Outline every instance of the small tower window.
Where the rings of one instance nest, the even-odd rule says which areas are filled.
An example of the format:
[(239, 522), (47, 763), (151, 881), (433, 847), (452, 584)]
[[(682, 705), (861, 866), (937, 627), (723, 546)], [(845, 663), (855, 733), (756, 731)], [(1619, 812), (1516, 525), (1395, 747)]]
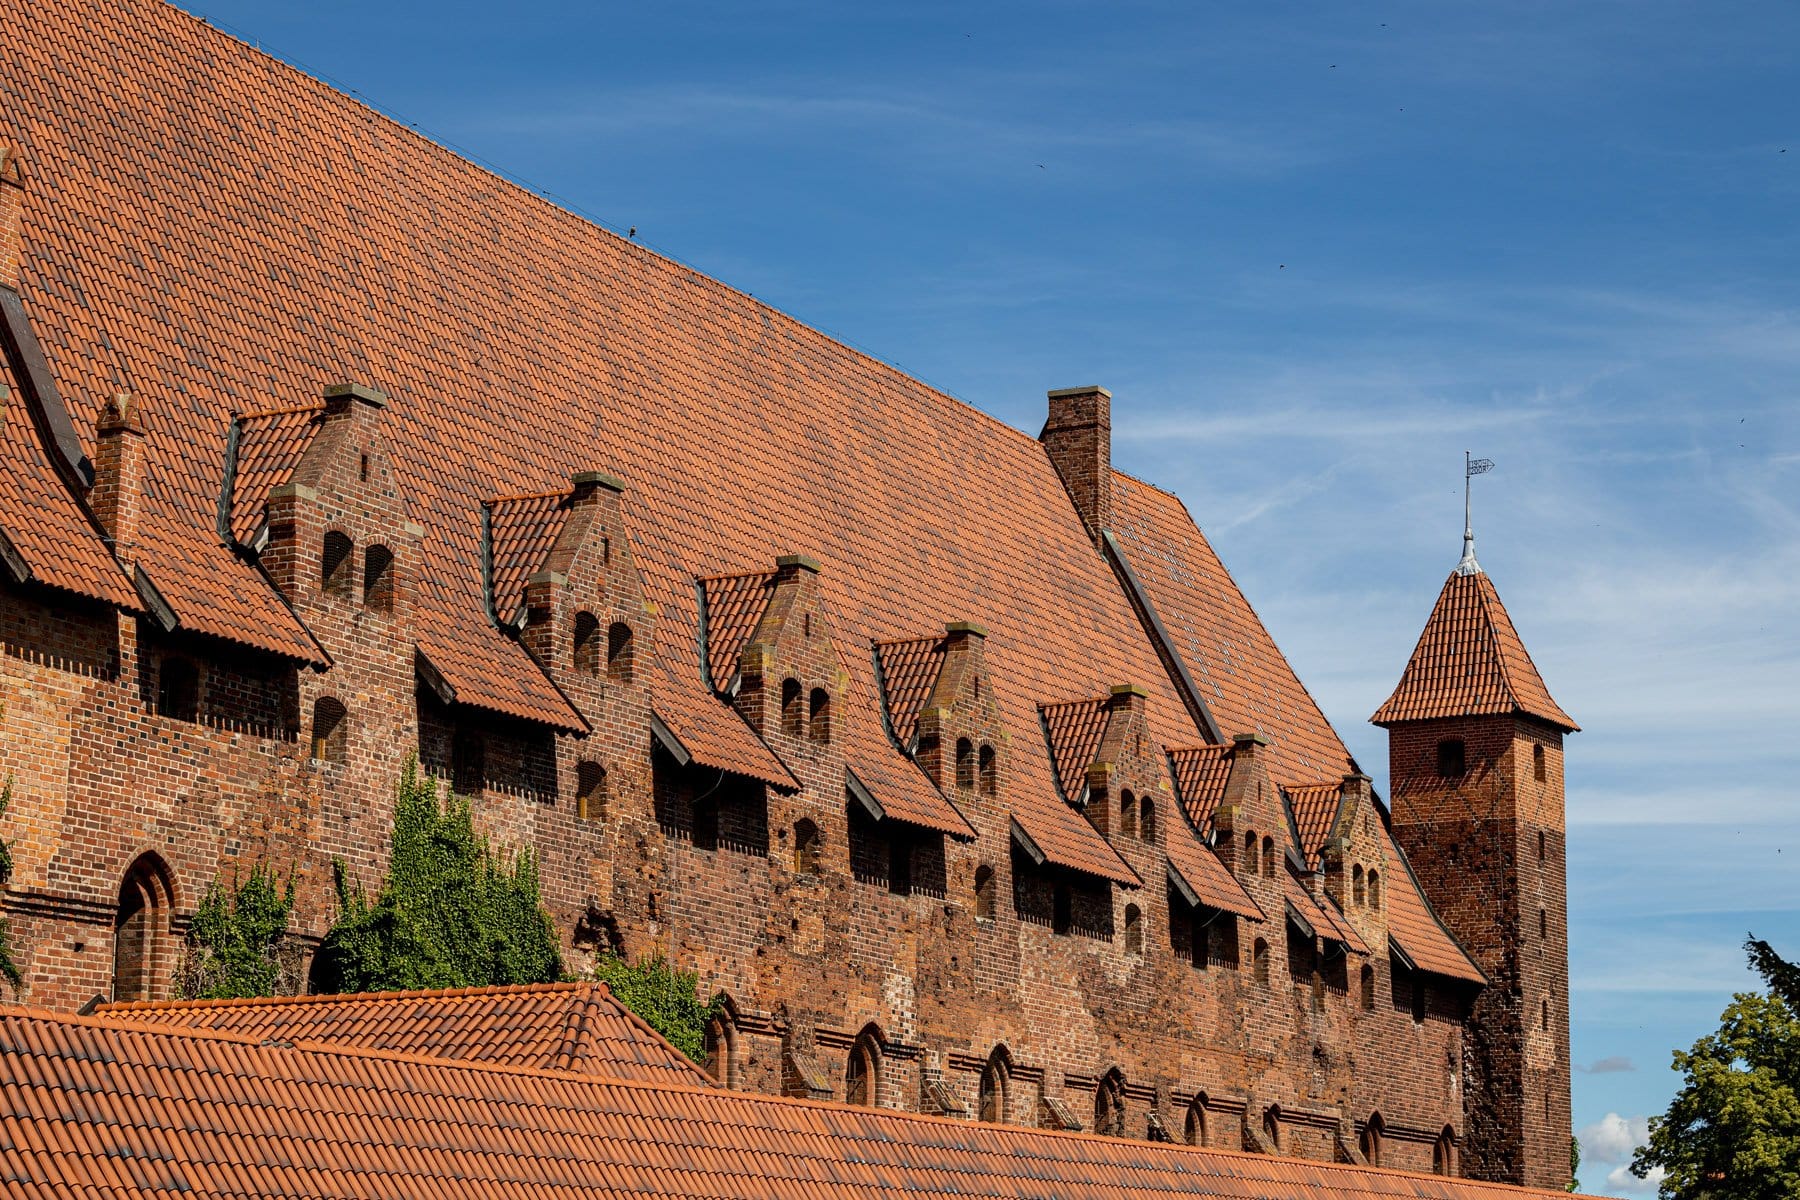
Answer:
[(1433, 1163), (1433, 1173), (1442, 1176), (1450, 1176), (1455, 1174), (1454, 1160), (1456, 1140), (1454, 1130), (1446, 1125), (1434, 1144)]
[(1361, 1006), (1364, 1011), (1373, 1011), (1376, 1003), (1376, 989), (1375, 972), (1371, 966), (1365, 965), (1360, 970), (1360, 996)]
[(1154, 844), (1156, 837), (1156, 818), (1154, 801), (1148, 796), (1140, 797), (1139, 806), (1139, 836), (1144, 842)]
[(1184, 1135), (1186, 1143), (1193, 1146), (1207, 1146), (1207, 1123), (1206, 1119), (1207, 1097), (1202, 1093), (1195, 1096), (1187, 1110)]
[(1539, 923), (1540, 938), (1548, 940), (1548, 927), (1547, 910), (1541, 906), (1538, 913)]
[(1354, 903), (1360, 905), (1366, 905), (1366, 893), (1363, 867), (1358, 863), (1353, 866), (1352, 877), (1352, 891)]
[(1272, 837), (1265, 837), (1262, 842), (1262, 874), (1267, 878), (1273, 879), (1275, 877), (1276, 863), (1275, 843)]
[(1269, 955), (1267, 942), (1261, 938), (1257, 938), (1253, 945), (1253, 975), (1255, 980), (1259, 985), (1268, 986), (1270, 981), (1269, 972)]
[(1540, 743), (1533, 746), (1533, 778), (1539, 782), (1545, 782), (1547, 773), (1546, 766), (1546, 755), (1544, 746)]
[(997, 795), (998, 788), (997, 767), (997, 755), (992, 745), (984, 743), (980, 747), (978, 755), (978, 784), (980, 793), (984, 796), (993, 797)]
[(852, 1047), (845, 1074), (845, 1102), (853, 1106), (874, 1107), (878, 1106), (880, 1066), (880, 1047), (872, 1030), (864, 1030)]
[(157, 711), (162, 715), (182, 721), (194, 721), (198, 719), (199, 699), (199, 674), (195, 665), (186, 659), (165, 657), (160, 661)]
[(1544, 862), (1547, 858), (1547, 836), (1546, 832), (1540, 830), (1537, 835), (1537, 848), (1539, 861)]
[(634, 674), (634, 635), (630, 626), (622, 622), (615, 622), (609, 626), (607, 637), (607, 675), (610, 680), (627, 683), (632, 681)]
[(1127, 954), (1139, 956), (1143, 953), (1143, 937), (1141, 911), (1137, 905), (1127, 905), (1124, 916), (1124, 947)]
[(794, 844), (794, 870), (796, 874), (811, 875), (820, 873), (821, 836), (817, 825), (809, 819), (803, 818), (795, 824), (793, 832)]
[(326, 533), (323, 541), (320, 572), (321, 589), (328, 594), (347, 595), (352, 587), (354, 570), (354, 543), (349, 536), (340, 531), (333, 530)]
[(606, 771), (598, 762), (583, 761), (577, 764), (577, 815), (580, 819), (596, 821), (604, 820), (606, 813)]
[(791, 678), (783, 680), (781, 705), (782, 731), (787, 736), (798, 739), (804, 737), (805, 727), (802, 687), (798, 680)]
[(1255, 831), (1247, 831), (1244, 836), (1244, 847), (1242, 868), (1244, 873), (1254, 876), (1258, 871), (1258, 839)]
[(1122, 1080), (1116, 1068), (1107, 1073), (1095, 1091), (1094, 1132), (1099, 1135), (1118, 1137), (1124, 1136), (1124, 1101)]
[(969, 738), (959, 738), (956, 744), (955, 757), (955, 785), (958, 789), (971, 790), (976, 787), (976, 762), (974, 746)]
[(1137, 809), (1136, 796), (1127, 789), (1122, 795), (1119, 802), (1119, 833), (1121, 837), (1135, 838), (1137, 834)]
[(992, 867), (983, 864), (976, 869), (974, 882), (975, 902), (975, 915), (977, 919), (986, 922), (991, 922), (995, 919), (996, 903), (996, 888), (995, 873)]
[(1367, 874), (1368, 901), (1371, 907), (1380, 908), (1382, 904), (1380, 873), (1372, 869)]
[(310, 757), (315, 762), (339, 764), (345, 762), (347, 737), (347, 710), (340, 701), (331, 697), (320, 697), (314, 704)]
[(376, 611), (391, 611), (394, 604), (394, 555), (385, 545), (375, 544), (366, 548), (364, 556), (364, 607)]
[(1550, 1000), (1546, 998), (1541, 1001), (1540, 1014), (1540, 1029), (1547, 1032), (1550, 1028), (1551, 1008)]
[(718, 1084), (728, 1090), (734, 1090), (740, 1086), (737, 1068), (737, 1029), (729, 1004), (720, 1004), (718, 1014), (708, 1023), (704, 1038), (704, 1068)]
[(831, 704), (829, 692), (822, 688), (815, 688), (810, 692), (808, 721), (810, 741), (820, 745), (830, 744), (831, 739)]
[(598, 675), (600, 670), (600, 650), (599, 621), (593, 613), (584, 611), (576, 615), (573, 626), (572, 665), (575, 671), (589, 675)]
[(1449, 778), (1457, 778), (1465, 775), (1466, 765), (1466, 746), (1462, 739), (1444, 739), (1437, 744), (1437, 772), (1440, 777)]

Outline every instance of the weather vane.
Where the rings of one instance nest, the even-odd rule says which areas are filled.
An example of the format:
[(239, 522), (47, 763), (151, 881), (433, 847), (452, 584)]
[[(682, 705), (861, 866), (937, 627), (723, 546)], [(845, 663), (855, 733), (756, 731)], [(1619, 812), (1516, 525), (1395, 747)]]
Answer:
[(1475, 557), (1470, 504), (1471, 482), (1473, 477), (1491, 470), (1495, 464), (1491, 459), (1471, 457), (1470, 452), (1465, 449), (1465, 525), (1463, 555), (1454, 573), (1461, 575), (1479, 574), (1481, 569)]

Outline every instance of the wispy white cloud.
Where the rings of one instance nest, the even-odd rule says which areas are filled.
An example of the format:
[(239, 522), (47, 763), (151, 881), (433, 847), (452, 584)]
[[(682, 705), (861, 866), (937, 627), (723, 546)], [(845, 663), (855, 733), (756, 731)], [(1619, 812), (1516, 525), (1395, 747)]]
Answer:
[(1648, 1139), (1648, 1118), (1643, 1116), (1623, 1116), (1616, 1112), (1609, 1112), (1600, 1120), (1578, 1130), (1582, 1153), (1582, 1175), (1584, 1186), (1599, 1176), (1611, 1194), (1630, 1196), (1655, 1194), (1664, 1172), (1657, 1167), (1643, 1180), (1631, 1173), (1629, 1164), (1635, 1153)]

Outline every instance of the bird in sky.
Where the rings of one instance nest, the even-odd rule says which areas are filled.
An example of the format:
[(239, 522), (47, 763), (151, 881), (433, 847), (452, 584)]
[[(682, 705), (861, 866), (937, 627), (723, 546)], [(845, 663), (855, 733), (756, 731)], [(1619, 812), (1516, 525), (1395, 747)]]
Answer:
[(628, 230), (628, 237), (635, 240), (636, 227), (630, 227)]

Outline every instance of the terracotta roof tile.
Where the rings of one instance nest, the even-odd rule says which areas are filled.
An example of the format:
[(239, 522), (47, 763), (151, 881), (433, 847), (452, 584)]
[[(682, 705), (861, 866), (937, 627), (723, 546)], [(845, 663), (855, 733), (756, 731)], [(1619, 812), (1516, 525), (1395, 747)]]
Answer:
[(690, 590), (685, 597), (676, 596), (660, 610), (657, 629), (658, 654), (651, 660), (647, 672), (652, 709), (698, 763), (761, 780), (788, 791), (799, 790), (799, 782), (737, 711), (706, 688), (701, 680), (694, 593)]
[(1370, 719), (1378, 725), (1433, 718), (1516, 713), (1531, 715), (1570, 732), (1579, 728), (1550, 695), (1487, 574), (1478, 570), (1470, 574), (1454, 573), (1447, 579), (1396, 690)]
[(839, 658), (848, 682), (838, 711), (844, 715), (833, 722), (843, 733), (843, 750), (847, 767), (878, 801), (887, 816), (970, 841), (976, 832), (953, 802), (944, 795), (922, 769), (896, 745), (883, 726), (872, 657), (860, 656), (853, 658), (840, 653)]
[(565, 491), (495, 499), (489, 506), (489, 534), (491, 551), (493, 607), (496, 617), (503, 623), (511, 623), (524, 606), (528, 577), (542, 569), (567, 519), (569, 495)]
[(1107, 718), (1105, 698), (1040, 705), (1041, 720), (1062, 792), (1072, 802), (1084, 796), (1087, 790), (1086, 771), (1094, 761), (1104, 734)]
[(1566, 1195), (1436, 1176), (758, 1096), (711, 1089), (490, 1066), (299, 1042), (290, 1047), (216, 1033), (51, 1016), (11, 1008), (0, 1013), (0, 1081), (16, 1101), (0, 1119), (0, 1165), (12, 1194), (31, 1200), (76, 1195), (121, 1197), (299, 1195), (375, 1200), (398, 1196), (712, 1196), (727, 1200), (805, 1200), (1055, 1196), (1073, 1200), (1190, 1194), (1289, 1200), (1522, 1200)]
[(1328, 897), (1316, 901), (1302, 882), (1295, 877), (1292, 871), (1283, 870), (1284, 897), (1320, 936), (1342, 943), (1355, 953), (1368, 954), (1368, 946), (1337, 909), (1335, 903)]
[(7, 452), (0, 456), (0, 530), (29, 568), (34, 579), (72, 593), (136, 611), (141, 607), (132, 585), (100, 535), (68, 491), (45, 456), (3, 356), (0, 356), (0, 386), (12, 388), (11, 395), (1, 396)]
[(1260, 921), (1267, 916), (1241, 886), (1212, 850), (1183, 822), (1179, 828), (1170, 832), (1165, 847), (1170, 867), (1199, 901), (1209, 906)]
[(1203, 832), (1210, 832), (1213, 816), (1224, 794), (1232, 763), (1232, 747), (1219, 745), (1170, 750), (1169, 757), (1178, 796), (1191, 822)]
[(886, 709), (895, 739), (903, 746), (909, 746), (916, 735), (921, 710), (942, 669), (945, 653), (945, 640), (941, 637), (881, 643), (875, 646), (885, 693)]
[(236, 418), (238, 433), (231, 502), (230, 526), (233, 539), (240, 545), (248, 546), (264, 520), (269, 492), (286, 482), (317, 431), (319, 418), (324, 414), (322, 404), (241, 415)]
[(1343, 775), (1354, 768), (1349, 753), (1179, 499), (1148, 484), (1114, 472), (1114, 536), (1141, 583), (1223, 735), (1260, 731), (1270, 739), (1270, 773), (1279, 784)]
[(706, 663), (712, 688), (723, 692), (737, 671), (742, 650), (754, 632), (768, 601), (768, 587), (775, 577), (773, 571), (708, 578), (701, 581), (705, 604)]
[(265, 1040), (300, 1041), (482, 1063), (560, 1070), (608, 1077), (709, 1085), (713, 1081), (665, 1039), (617, 1001), (604, 983), (588, 981), (521, 986), (299, 997), (106, 1004), (95, 1010), (99, 1017), (115, 1021), (218, 1031)]
[(1426, 902), (1391, 831), (1385, 831), (1388, 839), (1386, 896), (1389, 936), (1420, 969), (1450, 977), (1486, 984), (1486, 978), (1439, 921)]
[(1331, 833), (1342, 805), (1342, 782), (1291, 785), (1284, 788), (1299, 840), (1298, 848), (1305, 862), (1314, 865)]

